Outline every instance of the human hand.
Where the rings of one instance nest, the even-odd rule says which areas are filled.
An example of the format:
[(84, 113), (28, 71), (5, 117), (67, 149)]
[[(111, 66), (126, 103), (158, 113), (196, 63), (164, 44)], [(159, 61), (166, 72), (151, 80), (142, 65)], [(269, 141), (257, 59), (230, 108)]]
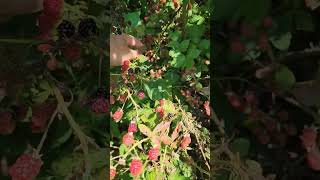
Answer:
[(110, 40), (110, 66), (121, 66), (124, 61), (129, 60), (129, 61), (133, 59), (138, 57), (140, 54), (138, 50), (131, 49), (134, 48), (142, 48), (143, 46), (142, 42), (132, 36), (125, 34), (121, 34), (123, 35), (111, 35)]
[(10, 19), (10, 17), (21, 14), (25, 14), (32, 13), (39, 11), (41, 11), (43, 8), (43, 0), (0, 0), (0, 21), (4, 21)]

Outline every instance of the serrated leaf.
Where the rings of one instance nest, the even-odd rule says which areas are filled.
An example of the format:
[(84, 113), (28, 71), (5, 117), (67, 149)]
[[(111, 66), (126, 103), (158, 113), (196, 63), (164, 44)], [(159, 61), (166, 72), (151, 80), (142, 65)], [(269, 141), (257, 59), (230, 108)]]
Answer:
[(177, 125), (172, 133), (171, 138), (173, 141), (177, 138), (181, 130), (182, 126), (180, 122), (178, 122)]
[(40, 80), (39, 87), (42, 88), (44, 90), (51, 90), (51, 88), (48, 82), (49, 81), (42, 80), (41, 82)]
[(277, 72), (275, 74), (275, 79), (280, 88), (285, 91), (290, 89), (291, 88), (292, 88), (296, 81), (295, 76), (291, 70), (287, 67), (285, 66), (281, 66)]
[(263, 169), (262, 169), (260, 164), (257, 162), (253, 160), (246, 160), (246, 163), (251, 173), (252, 171), (254, 174), (258, 174), (262, 175), (263, 171)]
[(33, 101), (40, 104), (45, 102), (47, 100), (51, 93), (50, 91), (42, 91), (44, 92), (40, 92), (37, 96), (33, 98)]
[(208, 50), (210, 46), (210, 41), (206, 39), (202, 39), (199, 44), (198, 47), (202, 50)]
[(185, 52), (188, 48), (190, 43), (190, 40), (184, 40), (180, 43), (179, 48), (179, 49), (181, 52)]
[(270, 40), (274, 46), (278, 49), (283, 51), (288, 50), (289, 47), (291, 42), (292, 34), (289, 32), (288, 32), (284, 34), (279, 37), (271, 37)]
[(153, 136), (151, 139), (152, 144), (155, 146), (160, 147), (161, 145), (161, 141), (159, 136)]
[(126, 146), (123, 144), (121, 144), (119, 148), (119, 153), (120, 155), (124, 155), (127, 151), (128, 150)]
[(170, 145), (172, 143), (172, 139), (168, 136), (164, 134), (163, 133), (160, 137), (161, 142), (162, 142), (167, 145)]
[(140, 63), (143, 63), (147, 61), (147, 57), (143, 55), (139, 55), (138, 58), (137, 58)]
[(126, 22), (130, 22), (130, 25), (133, 27), (135, 27), (141, 24), (140, 17), (140, 13), (141, 15), (140, 11), (138, 11), (134, 12), (128, 13), (124, 15), (124, 18)]
[(146, 136), (151, 137), (152, 136), (152, 132), (147, 126), (143, 124), (139, 124), (138, 127), (140, 132)]
[(185, 180), (189, 179), (181, 175), (179, 171), (175, 171), (174, 173), (170, 174), (170, 177), (169, 175), (168, 180)]
[(153, 97), (153, 90), (151, 90), (147, 84), (144, 84), (144, 88), (146, 91), (148, 96), (152, 101)]
[(155, 180), (157, 178), (157, 174), (159, 174), (154, 170), (152, 171), (148, 173), (147, 172), (146, 179), (149, 180)]
[(162, 133), (170, 127), (171, 121), (163, 121), (161, 122), (154, 128), (153, 133), (155, 134), (159, 132), (163, 132)]

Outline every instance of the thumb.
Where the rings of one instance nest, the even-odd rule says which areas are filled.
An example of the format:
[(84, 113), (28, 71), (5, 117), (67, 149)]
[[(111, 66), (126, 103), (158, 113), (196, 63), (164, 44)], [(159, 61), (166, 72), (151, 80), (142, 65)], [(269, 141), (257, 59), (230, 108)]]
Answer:
[(129, 46), (136, 47), (138, 48), (143, 47), (143, 43), (141, 41), (134, 37), (130, 35), (124, 34), (123, 37), (126, 41)]
[(129, 53), (123, 56), (122, 57), (122, 62), (127, 60), (131, 61), (131, 60), (136, 58), (140, 55), (139, 51), (135, 50), (129, 49)]

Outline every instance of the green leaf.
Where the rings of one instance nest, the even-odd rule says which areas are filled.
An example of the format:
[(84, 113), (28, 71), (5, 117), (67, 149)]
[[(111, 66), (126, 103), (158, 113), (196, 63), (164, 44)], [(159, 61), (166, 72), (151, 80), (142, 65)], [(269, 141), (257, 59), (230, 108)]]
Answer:
[(143, 55), (139, 55), (138, 58), (137, 58), (140, 63), (142, 63), (146, 62), (148, 58), (147, 57)]
[(124, 15), (124, 18), (126, 22), (130, 22), (131, 26), (134, 27), (135, 27), (141, 24), (140, 17), (140, 11), (138, 11), (134, 12), (128, 13)]
[(278, 71), (277, 71), (275, 75), (275, 79), (280, 88), (285, 91), (290, 89), (294, 85), (296, 81), (295, 77), (293, 73), (289, 68), (285, 66), (281, 66)]
[(191, 17), (193, 18), (190, 19), (190, 23), (196, 23), (197, 25), (201, 25), (205, 20), (205, 18), (199, 15), (195, 15)]
[(178, 51), (172, 50), (170, 50), (169, 53), (170, 56), (174, 58), (178, 57), (178, 56), (182, 54)]
[(146, 179), (149, 180), (155, 180), (157, 176), (157, 174), (155, 170), (152, 171), (148, 173), (147, 172)]
[(138, 124), (139, 131), (143, 134), (148, 137), (151, 137), (152, 135), (152, 130), (151, 132), (150, 127), (149, 129), (146, 125), (142, 124)]
[(200, 42), (201, 38), (203, 35), (206, 29), (206, 27), (202, 25), (192, 25), (187, 27), (187, 34), (189, 37), (191, 41), (192, 42), (198, 44)]
[(249, 169), (252, 174), (261, 175), (262, 175), (263, 171), (263, 170), (260, 164), (257, 162), (253, 160), (246, 160), (246, 163)]
[(199, 56), (201, 52), (199, 49), (193, 48), (189, 48), (186, 58), (186, 60), (183, 66), (184, 67), (191, 68), (194, 63), (194, 58), (195, 60), (198, 56), (199, 58)]
[(288, 32), (284, 34), (279, 37), (271, 37), (270, 40), (274, 46), (278, 49), (283, 51), (288, 50), (288, 49), (290, 45), (292, 36), (290, 32)]
[(110, 125), (111, 133), (113, 136), (119, 137), (120, 136), (120, 132), (118, 128), (118, 124), (114, 121), (110, 121)]
[(151, 90), (147, 84), (144, 84), (144, 88), (147, 93), (148, 96), (152, 101), (153, 97), (153, 90)]
[(44, 90), (51, 90), (51, 88), (48, 82), (49, 81), (42, 80), (41, 82), (40, 80), (39, 87), (42, 88)]
[(235, 139), (231, 144), (231, 147), (230, 147), (232, 151), (236, 153), (236, 152), (239, 153), (240, 157), (244, 157), (247, 156), (247, 155), (249, 151), (250, 145), (250, 141), (244, 138), (239, 138)]
[(188, 48), (190, 43), (190, 40), (183, 40), (180, 44), (179, 49), (181, 52), (185, 52)]
[(44, 92), (40, 92), (37, 96), (33, 98), (33, 101), (40, 104), (45, 102), (47, 100), (51, 93), (50, 91), (42, 91)]
[(185, 180), (189, 179), (181, 175), (179, 171), (175, 171), (174, 173), (170, 174), (170, 177), (169, 175), (168, 180)]
[(123, 155), (127, 152), (128, 148), (123, 144), (121, 144), (119, 148), (119, 154), (122, 155)]
[(180, 68), (184, 66), (186, 59), (185, 55), (181, 54), (179, 54), (176, 58), (175, 56), (171, 62), (171, 65), (176, 68)]
[(181, 32), (179, 31), (176, 31), (169, 33), (169, 38), (173, 41), (178, 41), (181, 36)]
[(210, 46), (210, 41), (206, 39), (202, 39), (199, 44), (198, 47), (202, 50), (208, 50)]

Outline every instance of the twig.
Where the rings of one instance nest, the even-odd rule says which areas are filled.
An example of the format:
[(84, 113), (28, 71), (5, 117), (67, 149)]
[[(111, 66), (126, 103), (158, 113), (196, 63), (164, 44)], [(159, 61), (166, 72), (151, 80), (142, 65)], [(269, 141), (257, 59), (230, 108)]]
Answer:
[(89, 173), (91, 168), (90, 166), (90, 162), (88, 154), (89, 154), (89, 149), (88, 147), (86, 135), (84, 134), (78, 124), (76, 123), (67, 107), (63, 97), (61, 93), (58, 88), (54, 85), (51, 85), (53, 91), (55, 95), (58, 102), (59, 111), (60, 110), (63, 112), (67, 119), (71, 127), (74, 131), (77, 137), (78, 137), (80, 141), (81, 147), (84, 153), (86, 169), (85, 176), (88, 176)]

